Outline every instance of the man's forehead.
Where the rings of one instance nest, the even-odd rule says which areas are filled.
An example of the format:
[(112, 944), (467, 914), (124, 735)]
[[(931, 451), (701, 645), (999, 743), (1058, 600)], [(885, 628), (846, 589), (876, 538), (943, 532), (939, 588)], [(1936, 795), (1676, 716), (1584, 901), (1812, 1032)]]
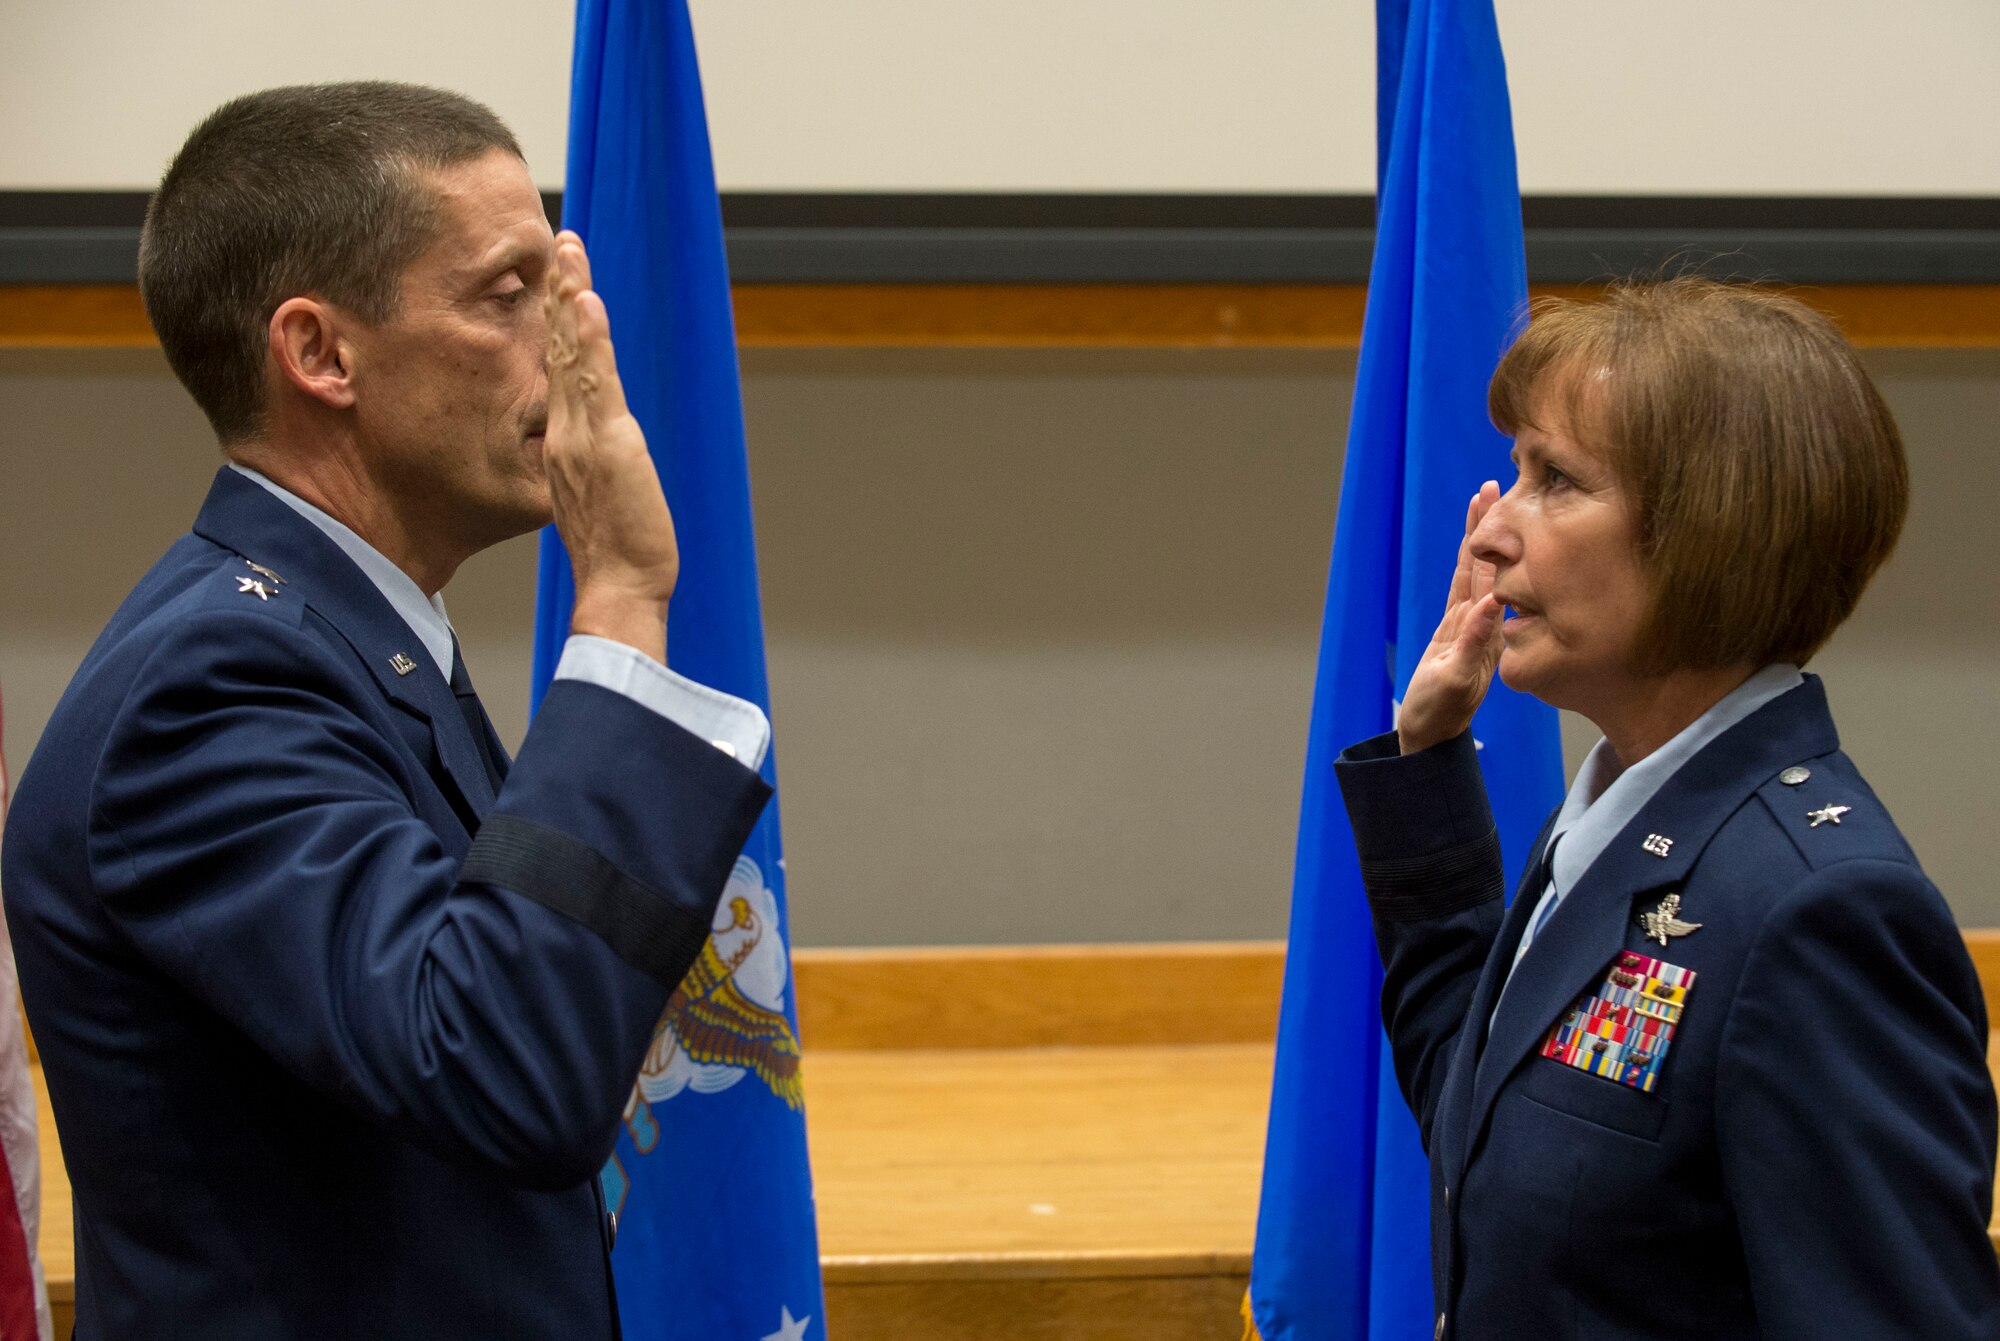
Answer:
[(419, 178), (437, 202), (443, 226), (428, 258), (452, 268), (478, 268), (551, 256), (555, 245), (540, 195), (523, 161), (505, 150), (494, 150), (478, 159), (441, 168), (419, 169)]

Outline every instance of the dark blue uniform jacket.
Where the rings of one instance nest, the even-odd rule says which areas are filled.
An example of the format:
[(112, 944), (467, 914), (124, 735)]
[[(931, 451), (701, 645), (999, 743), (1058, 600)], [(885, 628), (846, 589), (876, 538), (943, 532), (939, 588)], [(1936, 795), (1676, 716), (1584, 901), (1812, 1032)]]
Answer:
[[(1402, 1090), (1419, 1120), (1432, 1170), (1433, 1272), (1444, 1334), (1468, 1341), (1751, 1341), (1993, 1341), (2000, 1336), (2000, 1268), (1987, 1236), (1995, 1170), (1996, 1113), (1981, 988), (1950, 913), (1880, 804), (1840, 748), (1818, 679), (1808, 677), (1689, 759), (1576, 882), (1500, 993), (1540, 885), (1503, 907), (1500, 856), (1473, 745), (1467, 736), (1403, 758), (1391, 734), (1350, 749), (1336, 766), (1358, 842), (1384, 968), (1383, 1009)], [(1696, 972), (1652, 1093), (1540, 1055), (1543, 1040), (1628, 949)], [(1660, 946), (1635, 919), (1679, 893), (1679, 918), (1701, 926)], [(1810, 812), (1849, 807), (1814, 826)]]
[(734, 859), (769, 794), (757, 775), (663, 718), (600, 687), (566, 680), (553, 686), (497, 796), (451, 689), (408, 626), (332, 541), (253, 482), (223, 470), (194, 526), (132, 592), (82, 664), (21, 779), (4, 843), (6, 911), (75, 1196), (79, 1340), (602, 1338), (616, 1335), (605, 1220), (595, 1176), (613, 1146), (621, 1110), (671, 990), (698, 953)]

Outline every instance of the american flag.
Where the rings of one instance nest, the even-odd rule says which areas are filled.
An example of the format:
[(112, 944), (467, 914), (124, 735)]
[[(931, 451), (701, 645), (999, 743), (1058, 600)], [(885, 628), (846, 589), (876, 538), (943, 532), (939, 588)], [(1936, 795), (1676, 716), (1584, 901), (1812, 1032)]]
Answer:
[[(40, 1184), (37, 1100), (30, 1072), (28, 1041), (19, 1008), (19, 991), (13, 951), (0, 913), (0, 1176), (11, 1195), (0, 1197), (0, 1341), (55, 1341), (43, 1273), (36, 1246), (39, 1232)], [(0, 749), (0, 825), (4, 825), (9, 791), (4, 749)], [(4, 706), (0, 704), (0, 724), (4, 724)]]

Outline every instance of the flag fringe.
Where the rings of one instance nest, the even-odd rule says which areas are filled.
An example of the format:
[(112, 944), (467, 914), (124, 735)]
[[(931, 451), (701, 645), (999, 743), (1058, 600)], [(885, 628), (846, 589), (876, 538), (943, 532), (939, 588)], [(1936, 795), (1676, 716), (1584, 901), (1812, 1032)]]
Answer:
[(1242, 1341), (1264, 1341), (1255, 1321), (1250, 1292), (1246, 1288), (1241, 1307), (1244, 1324)]

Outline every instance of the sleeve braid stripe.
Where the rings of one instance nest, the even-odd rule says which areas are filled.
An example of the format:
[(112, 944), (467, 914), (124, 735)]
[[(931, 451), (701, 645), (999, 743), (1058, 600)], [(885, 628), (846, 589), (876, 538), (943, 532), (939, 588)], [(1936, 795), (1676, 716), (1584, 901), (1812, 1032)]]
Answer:
[(1375, 914), (1388, 921), (1417, 921), (1449, 915), (1503, 897), (1504, 881), (1497, 831), (1490, 831), (1482, 837), (1440, 852), (1417, 858), (1362, 861), (1362, 876)]
[(605, 941), (620, 957), (671, 988), (678, 984), (710, 933), (708, 914), (677, 904), (671, 897), (624, 873), (593, 848), (560, 831), (514, 816), (498, 814), (485, 819), (461, 868), (460, 879), (513, 891), (585, 926)]

